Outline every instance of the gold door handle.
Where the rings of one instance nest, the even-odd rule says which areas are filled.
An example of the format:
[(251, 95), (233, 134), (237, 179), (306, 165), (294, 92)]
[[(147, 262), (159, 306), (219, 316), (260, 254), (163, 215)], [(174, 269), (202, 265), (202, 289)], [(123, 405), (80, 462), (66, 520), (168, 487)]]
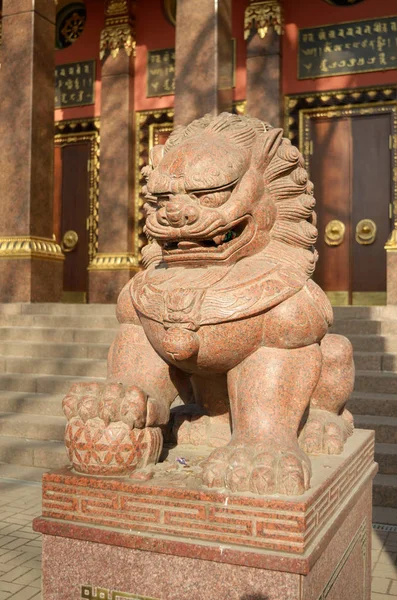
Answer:
[(72, 252), (76, 247), (78, 243), (78, 233), (72, 230), (69, 230), (64, 233), (61, 243), (61, 245), (62, 251), (66, 253), (68, 252)]
[(343, 241), (345, 233), (345, 224), (338, 220), (331, 220), (326, 226), (324, 239), (326, 244), (330, 246), (336, 246), (340, 245)]
[(356, 229), (356, 233), (355, 237), (357, 242), (362, 245), (368, 245), (373, 244), (376, 238), (377, 231), (377, 227), (374, 221), (370, 219), (363, 219), (357, 223)]

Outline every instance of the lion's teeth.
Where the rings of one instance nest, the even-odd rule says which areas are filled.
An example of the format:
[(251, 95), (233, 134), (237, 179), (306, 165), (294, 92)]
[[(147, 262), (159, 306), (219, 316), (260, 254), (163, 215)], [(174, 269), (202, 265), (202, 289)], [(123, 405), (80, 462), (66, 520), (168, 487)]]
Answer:
[(196, 243), (191, 241), (180, 241), (178, 244), (178, 248), (181, 249), (186, 249), (195, 248), (199, 247), (199, 244)]

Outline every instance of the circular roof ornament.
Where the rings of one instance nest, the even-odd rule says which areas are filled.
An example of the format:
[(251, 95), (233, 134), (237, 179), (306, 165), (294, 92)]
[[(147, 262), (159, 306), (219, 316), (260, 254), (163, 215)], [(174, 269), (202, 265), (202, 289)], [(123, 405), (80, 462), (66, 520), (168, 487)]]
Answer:
[(177, 0), (163, 0), (163, 3), (164, 11), (168, 21), (174, 26), (176, 25), (176, 18)]
[(71, 45), (80, 37), (83, 32), (86, 20), (86, 10), (84, 2), (72, 2), (63, 7), (57, 14), (56, 21), (56, 49), (63, 49)]
[(354, 5), (359, 3), (363, 1), (364, 0), (323, 0), (327, 3), (331, 5), (338, 6), (346, 6), (346, 7)]

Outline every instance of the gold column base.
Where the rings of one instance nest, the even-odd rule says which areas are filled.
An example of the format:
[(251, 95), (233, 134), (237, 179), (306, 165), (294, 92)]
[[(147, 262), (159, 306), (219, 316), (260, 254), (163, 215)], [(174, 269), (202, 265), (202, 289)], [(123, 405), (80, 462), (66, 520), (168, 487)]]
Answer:
[(120, 253), (97, 253), (91, 262), (88, 268), (89, 271), (118, 270), (133, 270), (137, 271), (141, 270), (137, 257), (132, 253), (118, 254)]
[(0, 259), (30, 259), (53, 260), (58, 260), (62, 261), (66, 259), (60, 247), (53, 239), (34, 236), (8, 236), (6, 237), (0, 237)]

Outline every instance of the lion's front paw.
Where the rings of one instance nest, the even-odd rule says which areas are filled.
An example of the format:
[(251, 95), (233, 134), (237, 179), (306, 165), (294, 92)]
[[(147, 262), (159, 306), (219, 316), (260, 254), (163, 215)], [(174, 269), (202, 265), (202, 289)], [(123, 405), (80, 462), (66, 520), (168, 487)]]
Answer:
[(257, 494), (268, 495), (277, 493), (291, 496), (303, 494), (309, 487), (311, 470), (310, 461), (295, 443), (276, 445), (273, 441), (268, 444), (261, 444), (257, 446), (237, 446), (232, 444), (214, 451), (203, 465), (203, 482), (210, 487), (225, 487), (233, 491), (250, 491)]
[(317, 455), (322, 454), (336, 455), (342, 453), (346, 439), (353, 433), (353, 420), (349, 412), (345, 411), (339, 416), (324, 410), (316, 409), (311, 409), (306, 423), (299, 437), (299, 443), (302, 449), (309, 454)]
[(68, 421), (65, 433), (65, 442), (70, 460), (77, 471), (85, 473), (107, 475), (120, 475), (129, 473), (150, 463), (157, 462), (162, 448), (162, 434), (160, 429), (152, 426), (161, 423), (166, 417), (166, 410), (161, 411), (161, 404), (151, 401), (143, 391), (134, 386), (124, 386), (120, 383), (104, 382), (74, 384), (63, 401), (63, 409)]

